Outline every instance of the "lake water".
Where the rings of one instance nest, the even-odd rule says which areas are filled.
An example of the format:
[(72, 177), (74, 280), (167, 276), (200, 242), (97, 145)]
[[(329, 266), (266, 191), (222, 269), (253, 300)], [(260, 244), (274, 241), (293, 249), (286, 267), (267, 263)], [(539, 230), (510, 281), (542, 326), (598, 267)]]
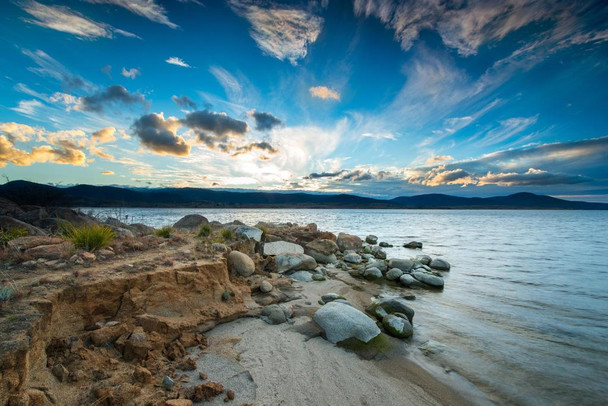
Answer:
[[(411, 304), (416, 309), (414, 346), (428, 341), (434, 350), (433, 361), (462, 375), (499, 404), (546, 405), (605, 405), (608, 398), (608, 211), (381, 210), (239, 209), (120, 209), (123, 217), (157, 227), (172, 224), (186, 214), (197, 213), (224, 223), (238, 219), (251, 226), (260, 221), (276, 222), (317, 223), (320, 229), (337, 233), (343, 231), (364, 237), (373, 234), (396, 247), (387, 250), (389, 257), (408, 257), (421, 254), (444, 258), (452, 264), (452, 270), (445, 274), (445, 289), (441, 292), (416, 291), (417, 300)], [(410, 240), (423, 241), (424, 249), (415, 251), (399, 247)], [(119, 209), (92, 209), (96, 214), (117, 216)]]

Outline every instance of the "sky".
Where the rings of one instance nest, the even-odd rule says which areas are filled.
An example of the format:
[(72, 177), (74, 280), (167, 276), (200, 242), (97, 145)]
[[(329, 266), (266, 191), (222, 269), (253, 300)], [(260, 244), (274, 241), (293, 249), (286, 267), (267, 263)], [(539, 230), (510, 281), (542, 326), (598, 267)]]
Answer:
[(23, 180), (59, 185), (84, 184), (141, 187), (192, 187), (347, 193), (383, 198), (440, 192), (460, 196), (493, 196), (529, 191), (574, 200), (608, 202), (608, 7), (604, 1), (502, 0), (465, 1), (411, 0), (297, 1), (225, 0), (6, 0), (0, 6), (0, 182)]

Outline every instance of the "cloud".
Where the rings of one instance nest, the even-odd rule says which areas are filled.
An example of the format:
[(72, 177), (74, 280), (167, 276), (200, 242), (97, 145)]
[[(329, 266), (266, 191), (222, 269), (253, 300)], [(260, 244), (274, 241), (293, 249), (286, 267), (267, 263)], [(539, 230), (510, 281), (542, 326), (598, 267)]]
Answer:
[(270, 113), (264, 112), (260, 112), (253, 110), (249, 115), (254, 118), (256, 125), (256, 130), (263, 131), (267, 131), (271, 130), (275, 127), (283, 125), (283, 121), (282, 121)]
[[(226, 143), (230, 137), (241, 137), (245, 135), (249, 129), (248, 123), (230, 117), (224, 113), (218, 113), (207, 110), (202, 110), (189, 113), (180, 121), (195, 132), (199, 140), (211, 148), (217, 148), (219, 143)], [(223, 148), (226, 146), (219, 146)]]
[(174, 117), (170, 117), (165, 119), (163, 113), (158, 114), (154, 113), (142, 116), (133, 123), (132, 130), (134, 134), (139, 138), (142, 144), (155, 153), (164, 155), (165, 154), (179, 156), (184, 156), (188, 155), (190, 151), (190, 147), (183, 138), (177, 135), (176, 132), (181, 126), (180, 121)]
[(279, 152), (278, 149), (274, 148), (270, 143), (265, 141), (261, 142), (256, 142), (239, 147), (236, 148), (232, 154), (233, 157), (243, 154), (251, 152), (255, 150), (261, 151), (270, 154), (275, 154)]
[(192, 67), (191, 66), (179, 57), (171, 57), (166, 60), (165, 61), (165, 62), (170, 64), (188, 68)]
[(17, 141), (24, 142), (30, 141), (33, 136), (41, 134), (41, 130), (31, 127), (31, 126), (14, 122), (5, 122), (0, 124), (0, 133), (1, 133), (7, 136), (9, 141), (13, 143)]
[(239, 16), (247, 19), (251, 25), (250, 34), (260, 49), (266, 54), (281, 60), (288, 60), (295, 66), (298, 60), (306, 56), (308, 46), (316, 41), (324, 21), (321, 17), (316, 16), (305, 10), (288, 7), (269, 2), (267, 6), (261, 6), (262, 3), (249, 0), (242, 1), (234, 0), (228, 0), (232, 8)]
[(112, 142), (117, 140), (116, 135), (115, 137), (116, 129), (113, 127), (107, 127), (96, 132), (92, 133), (91, 137), (96, 143), (101, 144)]
[(62, 146), (54, 147), (47, 145), (33, 147), (30, 152), (17, 148), (11, 140), (4, 136), (0, 136), (0, 167), (4, 167), (9, 163), (19, 166), (28, 166), (37, 163), (42, 163), (47, 162), (67, 165), (86, 166), (86, 157), (84, 153), (68, 144)]
[(107, 75), (110, 79), (112, 79), (111, 70), (112, 70), (112, 66), (110, 65), (106, 65), (100, 69), (101, 71), (102, 72)]
[(209, 70), (223, 87), (228, 99), (234, 101), (241, 102), (243, 98), (243, 90), (241, 85), (237, 79), (231, 74), (226, 70), (220, 67), (216, 66), (212, 66)]
[(381, 140), (386, 139), (391, 140), (396, 142), (397, 138), (394, 134), (390, 133), (373, 133), (367, 132), (360, 135), (365, 138), (369, 138), (377, 140)]
[(155, 0), (86, 0), (91, 3), (109, 4), (120, 6), (135, 14), (148, 19), (154, 22), (166, 25), (174, 29), (180, 27), (177, 25), (170, 21), (163, 6), (155, 2)]
[(134, 79), (141, 74), (140, 70), (136, 68), (132, 68), (128, 70), (127, 69), (123, 67), (121, 73), (124, 77), (127, 77), (131, 79)]
[(480, 145), (494, 145), (508, 140), (527, 129), (538, 121), (538, 115), (531, 117), (520, 117), (510, 118), (499, 122), (500, 127), (494, 129), (487, 132), (478, 143)]
[(443, 155), (439, 156), (433, 156), (427, 159), (425, 164), (431, 166), (453, 160), (454, 158), (450, 155)]
[(460, 168), (454, 169), (448, 169), (444, 166), (438, 166), (424, 172), (419, 172), (419, 175), (413, 175), (406, 179), (410, 183), (414, 183), (429, 186), (454, 185), (460, 185), (464, 186), (472, 184), (477, 184), (477, 180), (473, 178), (470, 173)]
[(493, 173), (489, 172), (484, 176), (480, 177), (478, 182), (479, 186), (493, 184), (503, 186), (530, 186), (563, 185), (576, 184), (590, 181), (589, 178), (579, 175), (554, 174), (546, 171), (531, 168), (524, 173), (518, 173), (514, 172), (506, 173)]
[(85, 111), (99, 113), (103, 113), (107, 107), (120, 103), (127, 105), (141, 104), (142, 106), (147, 107), (147, 103), (143, 95), (130, 93), (127, 89), (119, 85), (111, 85), (103, 91), (93, 95), (78, 98), (78, 102), (74, 108), (80, 111)]
[(107, 24), (94, 21), (87, 18), (65, 6), (51, 6), (42, 4), (32, 0), (22, 3), (23, 10), (35, 18), (33, 19), (24, 19), (26, 22), (74, 35), (80, 39), (113, 38), (115, 33), (125, 36), (132, 37), (137, 37), (136, 35), (122, 30), (117, 29)]
[(114, 172), (112, 171), (104, 171), (100, 173), (103, 175), (114, 175)]
[(182, 95), (179, 97), (175, 96), (172, 96), (172, 100), (179, 106), (181, 107), (196, 108), (196, 104), (193, 100), (188, 97), (184, 95)]
[(315, 86), (317, 87), (313, 87), (309, 88), (309, 93), (310, 91), (311, 96), (323, 99), (324, 100), (332, 99), (333, 100), (340, 100), (340, 94), (335, 91), (324, 86)]
[(59, 81), (65, 89), (92, 89), (96, 87), (81, 77), (72, 73), (59, 62), (41, 50), (37, 50), (33, 52), (29, 50), (23, 50), (24, 54), (32, 59), (37, 66), (28, 68), (30, 71), (42, 76), (48, 76)]
[(38, 100), (33, 99), (31, 100), (27, 100), (19, 101), (17, 106), (10, 109), (27, 116), (32, 117), (36, 115), (36, 109), (43, 106)]

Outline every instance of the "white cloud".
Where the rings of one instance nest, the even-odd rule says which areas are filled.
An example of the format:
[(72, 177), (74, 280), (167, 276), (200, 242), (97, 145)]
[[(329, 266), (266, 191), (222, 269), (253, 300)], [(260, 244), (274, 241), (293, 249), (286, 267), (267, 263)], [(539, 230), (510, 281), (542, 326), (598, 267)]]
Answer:
[(43, 105), (37, 100), (33, 99), (31, 100), (25, 100), (19, 101), (18, 106), (10, 109), (27, 116), (35, 116), (37, 108)]
[(124, 67), (123, 66), (121, 73), (124, 77), (127, 77), (131, 79), (134, 79), (141, 74), (140, 70), (136, 68), (132, 68), (128, 70)]
[(243, 103), (243, 90), (241, 85), (237, 79), (225, 69), (221, 67), (216, 66), (212, 66), (209, 70), (218, 81), (224, 89), (226, 95), (230, 101), (237, 103)]
[(372, 133), (367, 132), (360, 135), (365, 138), (369, 138), (377, 140), (381, 140), (385, 139), (395, 141), (397, 140), (397, 137), (392, 133)]
[(170, 21), (163, 6), (155, 2), (155, 0), (87, 0), (88, 2), (102, 4), (110, 4), (122, 7), (135, 14), (143, 17), (157, 23), (163, 24), (175, 29), (179, 27), (178, 25)]
[(321, 17), (316, 16), (305, 10), (271, 4), (269, 7), (263, 7), (252, 1), (246, 1), (230, 0), (230, 5), (235, 12), (249, 21), (252, 27), (250, 33), (252, 37), (263, 52), (280, 60), (288, 60), (295, 66), (298, 60), (306, 57), (308, 46), (316, 41), (324, 21)]
[(320, 98), (325, 100), (329, 99), (336, 100), (340, 101), (340, 94), (336, 91), (329, 88), (325, 86), (315, 86), (317, 87), (313, 87), (309, 88), (309, 90), (310, 94), (314, 97)]
[(170, 64), (171, 64), (183, 67), (190, 68), (191, 66), (179, 57), (171, 57), (164, 61), (166, 62)]

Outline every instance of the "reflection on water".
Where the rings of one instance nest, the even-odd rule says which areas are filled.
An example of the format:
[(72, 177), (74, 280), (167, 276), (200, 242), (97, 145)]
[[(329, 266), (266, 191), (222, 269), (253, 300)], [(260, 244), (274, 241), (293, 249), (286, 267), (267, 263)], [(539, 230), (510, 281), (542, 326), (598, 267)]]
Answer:
[[(274, 222), (317, 223), (321, 229), (336, 233), (343, 231), (363, 236), (373, 234), (396, 247), (388, 250), (389, 257), (407, 257), (422, 253), (447, 259), (452, 265), (452, 271), (445, 275), (446, 287), (443, 292), (416, 292), (416, 344), (429, 340), (445, 345), (435, 359), (463, 375), (502, 403), (544, 405), (603, 404), (608, 394), (608, 212), (590, 211), (350, 210), (266, 209), (131, 209), (121, 209), (122, 216), (129, 215), (129, 221), (142, 222), (154, 226), (170, 225), (186, 214), (197, 213), (224, 223), (238, 219), (248, 224), (264, 221)], [(423, 242), (424, 249), (415, 251), (399, 247), (404, 243), (414, 239)], [(119, 209), (93, 209), (97, 214), (117, 216)]]

